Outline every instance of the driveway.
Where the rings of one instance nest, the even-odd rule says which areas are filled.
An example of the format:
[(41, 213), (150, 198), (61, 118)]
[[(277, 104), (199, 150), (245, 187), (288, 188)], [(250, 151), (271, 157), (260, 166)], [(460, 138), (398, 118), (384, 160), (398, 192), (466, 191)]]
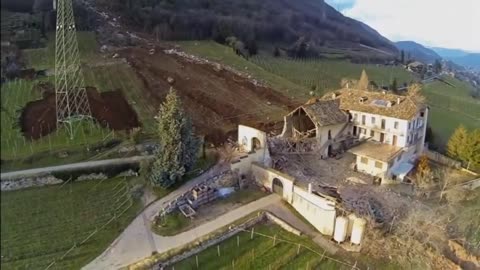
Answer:
[(258, 200), (233, 210), (193, 229), (174, 236), (166, 237), (157, 235), (151, 232), (150, 227), (150, 222), (153, 218), (162, 204), (175, 196), (174, 193), (158, 201), (151, 205), (129, 225), (121, 235), (111, 244), (109, 248), (93, 261), (82, 269), (117, 269), (133, 263), (151, 255), (154, 250), (160, 253), (182, 246), (191, 242), (195, 239), (213, 232), (231, 223), (240, 218), (258, 210), (263, 209), (280, 202), (281, 198), (274, 194), (269, 195)]

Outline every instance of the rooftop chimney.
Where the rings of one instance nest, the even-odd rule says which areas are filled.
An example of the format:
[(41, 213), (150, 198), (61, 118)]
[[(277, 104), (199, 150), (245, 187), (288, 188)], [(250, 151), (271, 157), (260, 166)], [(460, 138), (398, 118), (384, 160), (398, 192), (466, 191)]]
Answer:
[(311, 195), (312, 191), (312, 183), (309, 183), (308, 186), (308, 193), (310, 193)]
[(338, 96), (337, 95), (336, 93), (332, 93), (332, 99), (334, 99)]
[(401, 100), (400, 97), (397, 97), (397, 104), (400, 104)]

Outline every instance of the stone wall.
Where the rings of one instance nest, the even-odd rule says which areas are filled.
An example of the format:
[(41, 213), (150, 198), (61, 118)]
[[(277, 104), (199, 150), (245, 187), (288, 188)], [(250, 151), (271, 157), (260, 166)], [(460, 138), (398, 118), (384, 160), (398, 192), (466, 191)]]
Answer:
[(49, 185), (54, 185), (63, 183), (63, 180), (56, 178), (55, 177), (50, 175), (45, 175), (47, 176), (43, 176), (28, 178), (24, 178), (12, 180), (7, 180), (1, 181), (1, 191), (9, 191), (22, 189), (30, 187), (39, 187)]

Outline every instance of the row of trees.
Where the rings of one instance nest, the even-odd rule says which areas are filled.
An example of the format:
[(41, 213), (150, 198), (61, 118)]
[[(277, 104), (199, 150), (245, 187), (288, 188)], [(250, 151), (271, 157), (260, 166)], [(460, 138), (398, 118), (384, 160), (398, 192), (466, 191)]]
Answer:
[(454, 159), (459, 160), (463, 162), (465, 166), (476, 169), (480, 169), (480, 129), (476, 129), (469, 132), (463, 125), (460, 125), (454, 132), (448, 142), (447, 147), (447, 154)]

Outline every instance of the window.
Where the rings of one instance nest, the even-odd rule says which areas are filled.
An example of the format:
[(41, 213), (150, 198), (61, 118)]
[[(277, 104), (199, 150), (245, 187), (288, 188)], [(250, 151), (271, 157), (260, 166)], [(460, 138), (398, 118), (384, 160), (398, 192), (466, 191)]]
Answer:
[(358, 116), (355, 112), (354, 117), (355, 122), (356, 121), (358, 117)]
[(411, 127), (411, 123), (409, 121), (408, 125), (408, 129), (412, 128)]
[(399, 124), (396, 120), (394, 123), (394, 128), (397, 129), (398, 129), (398, 126)]
[(364, 115), (362, 115), (362, 125), (365, 125), (366, 120), (366, 116)]
[(366, 164), (368, 164), (368, 158), (364, 157), (361, 157), (361, 163)]
[(375, 167), (381, 169), (383, 168), (383, 163), (378, 161), (375, 161)]
[(381, 128), (384, 129), (385, 129), (386, 121), (387, 120), (383, 119), (381, 121)]
[(375, 117), (371, 117), (371, 123), (374, 124), (375, 124)]
[(374, 133), (375, 133), (372, 129), (370, 132), (370, 136), (373, 137), (374, 137)]
[(421, 111), (423, 112), (420, 112), (420, 117), (424, 117), (425, 112)]

